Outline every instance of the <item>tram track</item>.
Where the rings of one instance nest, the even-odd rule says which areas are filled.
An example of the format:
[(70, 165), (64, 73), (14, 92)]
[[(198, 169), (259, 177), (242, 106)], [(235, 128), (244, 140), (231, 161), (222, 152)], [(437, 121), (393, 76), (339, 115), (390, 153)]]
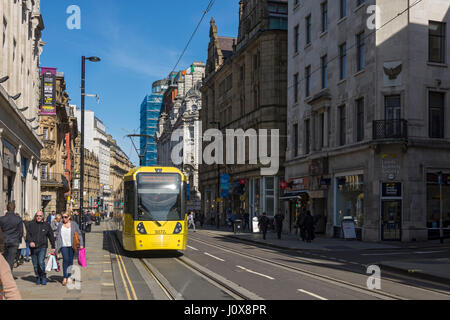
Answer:
[[(369, 295), (379, 299), (388, 300), (410, 300), (408, 298), (395, 294), (377, 290), (378, 291), (371, 290), (366, 287), (344, 280), (332, 277), (301, 268), (282, 263), (247, 252), (245, 254), (233, 248), (213, 242), (209, 242), (199, 238), (190, 237), (190, 241), (195, 241), (215, 248), (219, 248), (227, 252), (231, 253), (260, 262), (286, 270), (294, 272), (319, 280)], [(393, 280), (383, 279), (383, 281), (389, 281), (398, 285), (409, 287), (423, 291), (441, 295), (447, 298), (450, 298), (450, 293), (435, 289), (430, 289), (422, 287), (418, 287), (402, 283)], [(307, 258), (288, 256), (300, 262), (311, 263), (311, 260)], [(280, 254), (282, 256), (286, 256), (288, 255)], [(238, 242), (247, 243), (237, 240)]]

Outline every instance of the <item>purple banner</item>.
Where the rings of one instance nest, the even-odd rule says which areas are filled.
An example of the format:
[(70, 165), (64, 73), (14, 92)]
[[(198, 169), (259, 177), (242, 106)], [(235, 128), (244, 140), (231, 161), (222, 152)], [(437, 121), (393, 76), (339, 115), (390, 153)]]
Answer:
[(41, 94), (41, 115), (56, 115), (56, 68), (46, 68), (42, 67), (41, 70), (42, 91)]

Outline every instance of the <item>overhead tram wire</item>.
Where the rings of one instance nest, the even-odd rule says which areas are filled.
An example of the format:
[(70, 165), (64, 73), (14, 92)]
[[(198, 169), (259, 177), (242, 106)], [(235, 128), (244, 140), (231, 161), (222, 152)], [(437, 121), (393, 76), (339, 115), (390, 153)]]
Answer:
[(170, 74), (172, 74), (175, 70), (183, 57), (189, 46), (191, 42), (198, 30), (206, 15), (212, 8), (216, 0), (210, 0), (210, 1), (201, 18), (195, 29), (185, 47), (175, 65)]

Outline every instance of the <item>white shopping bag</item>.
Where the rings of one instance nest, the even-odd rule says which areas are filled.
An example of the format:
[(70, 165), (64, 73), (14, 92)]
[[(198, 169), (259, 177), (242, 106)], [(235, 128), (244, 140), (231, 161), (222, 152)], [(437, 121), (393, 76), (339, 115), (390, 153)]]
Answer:
[(46, 272), (50, 272), (52, 270), (53, 264), (52, 255), (49, 255), (48, 257), (48, 261), (47, 261), (45, 270)]
[(51, 255), (52, 263), (52, 270), (57, 270), (58, 268), (57, 262), (56, 258), (54, 254)]

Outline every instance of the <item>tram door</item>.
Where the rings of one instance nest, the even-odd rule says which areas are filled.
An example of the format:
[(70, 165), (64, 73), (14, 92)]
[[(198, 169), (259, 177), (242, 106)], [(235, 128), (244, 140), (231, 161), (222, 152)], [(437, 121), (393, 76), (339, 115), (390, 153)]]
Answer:
[(402, 200), (382, 200), (381, 217), (381, 236), (383, 241), (387, 240), (400, 241), (401, 239), (401, 224)]

